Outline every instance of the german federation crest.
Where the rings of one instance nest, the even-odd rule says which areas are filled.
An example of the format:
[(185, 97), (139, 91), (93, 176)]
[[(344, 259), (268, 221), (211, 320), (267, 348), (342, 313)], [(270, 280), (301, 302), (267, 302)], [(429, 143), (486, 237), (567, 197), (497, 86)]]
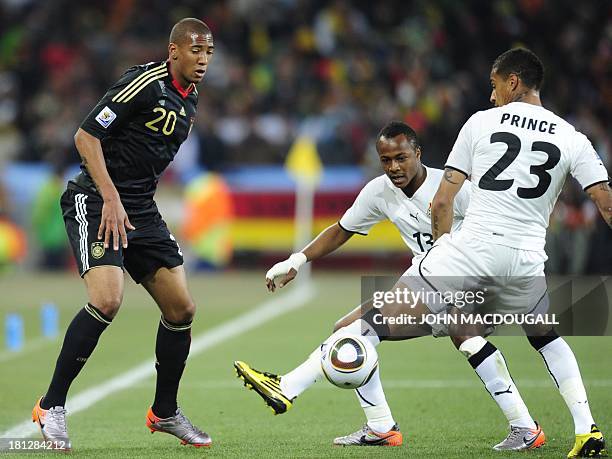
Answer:
[(102, 242), (93, 242), (91, 245), (91, 254), (94, 259), (99, 259), (103, 257), (105, 252), (104, 243)]

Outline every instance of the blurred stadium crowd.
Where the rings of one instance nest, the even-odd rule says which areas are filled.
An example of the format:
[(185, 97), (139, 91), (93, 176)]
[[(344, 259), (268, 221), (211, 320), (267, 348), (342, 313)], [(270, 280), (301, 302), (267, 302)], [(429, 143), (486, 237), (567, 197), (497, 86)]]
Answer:
[[(543, 59), (547, 73), (542, 93), (544, 104), (576, 125), (590, 138), (607, 167), (611, 167), (612, 49), (612, 3), (604, 1), (530, 0), (457, 1), (453, 0), (418, 1), (308, 0), (146, 1), (0, 0), (0, 167), (8, 161), (46, 161), (61, 170), (78, 159), (72, 137), (80, 121), (106, 89), (128, 66), (166, 58), (167, 34), (175, 20), (189, 15), (203, 19), (210, 26), (215, 38), (215, 55), (201, 91), (196, 127), (177, 158), (177, 169), (203, 168), (217, 172), (252, 164), (281, 164), (296, 134), (308, 134), (315, 140), (324, 165), (354, 164), (378, 173), (372, 137), (391, 118), (406, 120), (422, 138), (425, 164), (441, 167), (463, 122), (476, 110), (488, 108), (490, 89), (488, 79), (491, 62), (501, 52), (514, 45), (529, 46)], [(610, 233), (575, 182), (569, 180), (551, 221), (548, 249), (553, 272), (610, 272), (612, 247)]]

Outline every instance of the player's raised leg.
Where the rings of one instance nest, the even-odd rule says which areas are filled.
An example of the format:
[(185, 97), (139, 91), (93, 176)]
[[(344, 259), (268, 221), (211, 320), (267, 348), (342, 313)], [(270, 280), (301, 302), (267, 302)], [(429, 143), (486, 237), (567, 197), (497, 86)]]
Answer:
[[(275, 414), (282, 414), (289, 410), (292, 406), (295, 398), (315, 383), (324, 378), (320, 362), (322, 350), (327, 342), (340, 334), (348, 333), (362, 334), (362, 322), (358, 314), (349, 322), (345, 320), (345, 326), (334, 328), (334, 333), (313, 351), (304, 362), (283, 376), (268, 372), (256, 370), (244, 362), (236, 361), (234, 366), (239, 377), (244, 380), (245, 386), (259, 394)], [(375, 346), (381, 341), (373, 333), (369, 338)]]
[[(254, 369), (244, 362), (236, 361), (234, 366), (239, 377), (244, 380), (245, 386), (256, 391), (273, 410), (275, 414), (283, 414), (292, 407), (294, 399), (307, 389), (324, 377), (320, 361), (322, 351), (326, 343), (338, 336), (348, 333), (362, 335), (362, 327), (371, 328), (364, 320), (354, 320), (343, 327), (335, 329), (334, 333), (313, 351), (303, 363), (284, 375), (280, 376), (269, 372), (265, 372)], [(371, 341), (374, 346), (378, 345), (380, 341), (375, 332), (366, 337)]]
[(89, 302), (75, 315), (67, 330), (50, 385), (45, 395), (39, 399), (32, 412), (32, 420), (38, 423), (45, 440), (57, 445), (57, 449), (72, 449), (67, 431), (65, 403), (70, 386), (81, 370), (97, 345), (99, 337), (111, 322), (118, 310), (122, 300), (124, 280), (121, 268), (114, 266), (101, 266), (88, 271), (84, 276), (87, 289)]
[(197, 446), (210, 446), (212, 442), (210, 436), (193, 425), (185, 416), (177, 404), (178, 389), (188, 356), (191, 342), (191, 327), (196, 307), (189, 293), (184, 269), (182, 265), (169, 269), (164, 267), (160, 268), (152, 275), (141, 282), (156, 302), (162, 313), (158, 327), (155, 355), (157, 376), (155, 398), (146, 416), (146, 425), (153, 432), (163, 432), (171, 434), (180, 439), (182, 443)]
[[(308, 388), (324, 377), (320, 364), (321, 352), (327, 343), (346, 334), (354, 334), (364, 336), (376, 347), (383, 340), (407, 339), (430, 334), (431, 330), (427, 327), (416, 325), (390, 325), (375, 323), (373, 311), (379, 312), (383, 316), (399, 317), (403, 313), (409, 313), (419, 317), (429, 312), (425, 305), (417, 304), (413, 307), (400, 303), (387, 303), (383, 308), (374, 310), (370, 301), (353, 311), (338, 322), (334, 333), (310, 354), (307, 360), (290, 372), (280, 377), (269, 373), (255, 370), (243, 362), (235, 362), (235, 367), (240, 377), (245, 380), (245, 385), (254, 389), (278, 415), (283, 413), (291, 407), (295, 398)], [(401, 434), (392, 416), (385, 397), (378, 370), (366, 385), (359, 388), (359, 397), (368, 421), (365, 427), (352, 434), (334, 439), (334, 444), (353, 445), (364, 445), (396, 446), (402, 444)], [(364, 438), (364, 428), (368, 433)]]
[(567, 342), (552, 329), (543, 330), (533, 327), (526, 330), (530, 344), (540, 353), (550, 374), (552, 379), (564, 400), (573, 418), (576, 436), (574, 446), (568, 454), (567, 458), (584, 457), (605, 457), (606, 453), (603, 435), (596, 425), (591, 413), (586, 392), (575, 356)]

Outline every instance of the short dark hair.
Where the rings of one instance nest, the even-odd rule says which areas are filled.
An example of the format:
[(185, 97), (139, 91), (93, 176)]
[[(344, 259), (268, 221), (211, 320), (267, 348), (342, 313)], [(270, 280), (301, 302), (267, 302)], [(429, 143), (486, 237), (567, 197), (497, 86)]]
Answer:
[(412, 145), (415, 149), (420, 147), (419, 141), (417, 135), (413, 129), (407, 124), (403, 122), (399, 121), (389, 121), (380, 131), (376, 139), (377, 144), (380, 137), (384, 137), (388, 139), (395, 137), (399, 135), (404, 135), (407, 139)]
[(194, 32), (202, 35), (211, 34), (210, 28), (201, 20), (194, 18), (184, 18), (176, 23), (173, 27), (170, 34), (169, 41), (168, 42), (178, 44), (186, 40), (189, 34)]
[(503, 53), (497, 57), (492, 66), (493, 71), (505, 79), (512, 73), (516, 74), (527, 87), (539, 90), (542, 84), (544, 76), (544, 67), (537, 55), (530, 50), (525, 48), (513, 48)]

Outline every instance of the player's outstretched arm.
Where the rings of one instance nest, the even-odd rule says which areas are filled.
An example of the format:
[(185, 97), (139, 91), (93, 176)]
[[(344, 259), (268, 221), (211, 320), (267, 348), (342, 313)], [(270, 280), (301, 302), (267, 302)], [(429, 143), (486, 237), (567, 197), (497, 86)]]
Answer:
[(120, 239), (124, 248), (128, 246), (126, 228), (131, 230), (135, 229), (130, 222), (126, 212), (121, 202), (120, 197), (109, 175), (106, 167), (100, 140), (80, 128), (74, 136), (76, 147), (82, 159), (82, 163), (86, 167), (94, 182), (103, 200), (101, 224), (98, 230), (98, 239), (104, 238), (104, 246), (108, 249), (111, 235), (113, 239), (113, 249), (118, 251)]
[(593, 185), (586, 189), (586, 191), (591, 200), (595, 203), (605, 221), (611, 229), (612, 227), (612, 189), (609, 183), (604, 182)]
[(266, 285), (269, 291), (275, 291), (276, 287), (275, 280), (279, 280), (279, 288), (281, 288), (295, 278), (299, 269), (304, 263), (318, 259), (334, 251), (350, 239), (354, 233), (344, 230), (337, 222), (324, 230), (309, 244), (300, 252), (293, 254), (286, 260), (275, 264), (266, 274)]
[(431, 213), (432, 231), (433, 239), (436, 240), (444, 234), (451, 231), (453, 219), (453, 206), (455, 197), (461, 188), (466, 178), (462, 172), (447, 167), (444, 171), (444, 175), (442, 180), (432, 202)]

